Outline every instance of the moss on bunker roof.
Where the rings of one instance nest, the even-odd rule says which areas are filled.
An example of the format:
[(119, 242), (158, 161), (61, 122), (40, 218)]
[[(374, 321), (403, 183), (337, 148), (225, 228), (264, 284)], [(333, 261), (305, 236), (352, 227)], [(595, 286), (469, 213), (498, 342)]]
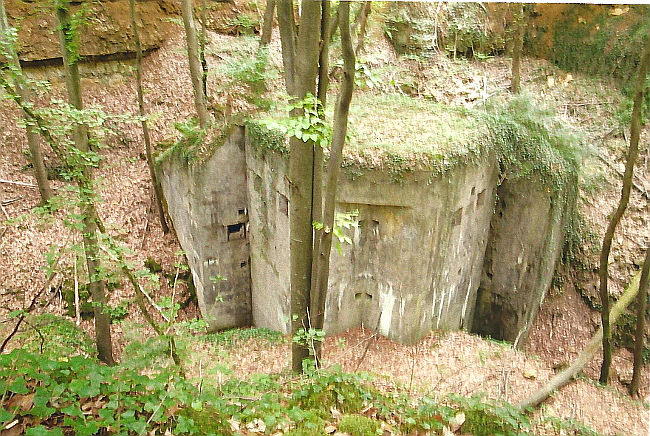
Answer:
[[(348, 138), (344, 150), (343, 167), (384, 168), (398, 172), (418, 169), (444, 171), (458, 163), (470, 160), (480, 154), (488, 142), (489, 133), (484, 120), (476, 112), (461, 108), (456, 108), (400, 94), (376, 94), (356, 92), (351, 103), (348, 127)], [(261, 127), (252, 120), (256, 137), (253, 141), (258, 148), (271, 149), (285, 153), (287, 144), (278, 137), (279, 132), (268, 131), (264, 134), (257, 132)], [(333, 113), (333, 98), (327, 112), (327, 118), (331, 120)], [(273, 114), (266, 113), (259, 118), (276, 118), (281, 114), (277, 112)]]
[(484, 119), (472, 111), (461, 108), (454, 108), (422, 99), (418, 99), (400, 94), (387, 94), (375, 95), (368, 93), (356, 93), (353, 98), (350, 113), (348, 132), (349, 140), (344, 151), (344, 161), (349, 165), (355, 163), (368, 167), (391, 166), (400, 166), (404, 169), (446, 169), (454, 164), (480, 154), (489, 137), (489, 133)]

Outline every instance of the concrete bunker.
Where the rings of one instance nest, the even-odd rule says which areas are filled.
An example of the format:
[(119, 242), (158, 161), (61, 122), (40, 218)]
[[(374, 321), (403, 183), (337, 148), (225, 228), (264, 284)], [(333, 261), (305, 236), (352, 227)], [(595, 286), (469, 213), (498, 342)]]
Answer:
[[(571, 196), (561, 191), (551, 194), (535, 180), (503, 180), (499, 176), (499, 158), (488, 146), (467, 152), (471, 156), (443, 169), (422, 167), (396, 174), (381, 167), (345, 168), (341, 175), (336, 208), (342, 212), (358, 211), (357, 224), (350, 235), (354, 243), (340, 246), (340, 253), (333, 247), (325, 319), (325, 332), (331, 334), (362, 325), (402, 343), (414, 343), (432, 329), (463, 329), (522, 343), (549, 286), (563, 245), (565, 217), (569, 214)], [(259, 126), (236, 127), (228, 139), (203, 162), (189, 165), (173, 154), (163, 160), (160, 170), (169, 212), (193, 273), (201, 310), (212, 330), (251, 324), (288, 333), (290, 326), (289, 218), (288, 153), (281, 147), (267, 147), (260, 138)]]

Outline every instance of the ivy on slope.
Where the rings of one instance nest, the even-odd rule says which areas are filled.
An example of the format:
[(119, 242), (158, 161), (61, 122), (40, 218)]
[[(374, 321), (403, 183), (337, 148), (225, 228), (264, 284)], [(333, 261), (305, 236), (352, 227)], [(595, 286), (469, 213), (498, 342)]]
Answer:
[(579, 136), (557, 118), (552, 109), (540, 107), (528, 96), (522, 95), (500, 104), (492, 102), (486, 106), (485, 118), (490, 132), (492, 146), (497, 154), (500, 166), (501, 177), (511, 180), (535, 177), (547, 188), (555, 192), (564, 190), (566, 187), (577, 184), (581, 161), (586, 151), (581, 146)]

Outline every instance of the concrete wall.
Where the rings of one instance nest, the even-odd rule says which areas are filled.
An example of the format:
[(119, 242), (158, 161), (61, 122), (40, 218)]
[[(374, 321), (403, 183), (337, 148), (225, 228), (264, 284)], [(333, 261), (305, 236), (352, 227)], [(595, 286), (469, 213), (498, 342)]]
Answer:
[(515, 181), (505, 180), (498, 190), (498, 200), (490, 227), (490, 237), (478, 297), (473, 330), (479, 334), (523, 344), (552, 281), (556, 263), (562, 252), (564, 240), (564, 227), (571, 205), (568, 199), (575, 198), (575, 194), (567, 191), (551, 192), (535, 180), (520, 179)]
[[(251, 309), (248, 214), (247, 205), (246, 165), (243, 147), (244, 128), (237, 127), (229, 138), (206, 163), (195, 166), (185, 163), (179, 155), (173, 155), (162, 162), (159, 173), (170, 216), (192, 272), (201, 311), (211, 330), (252, 324)], [(219, 275), (227, 280), (216, 280)]]
[[(400, 342), (415, 342), (432, 328), (457, 329), (470, 327), (482, 269), (490, 219), (493, 209), (496, 181), (496, 163), (492, 157), (480, 164), (461, 167), (436, 178), (431, 171), (410, 173), (399, 184), (392, 180), (390, 175), (380, 170), (363, 170), (362, 175), (353, 181), (344, 175), (340, 180), (337, 210), (343, 212), (358, 211), (358, 227), (352, 230), (353, 245), (341, 245), (341, 253), (332, 248), (330, 282), (326, 308), (325, 330), (334, 333), (362, 324)], [(247, 144), (247, 153), (251, 242), (253, 320), (255, 325), (289, 332), (289, 234), (287, 162), (280, 154), (271, 152), (262, 157), (253, 144)]]
[(268, 151), (265, 158), (259, 155), (255, 147), (246, 140), (247, 179), (249, 196), (248, 201), (250, 228), (251, 265), (252, 316), (254, 325), (273, 329), (287, 334), (290, 329), (290, 297), (289, 242), (289, 189), (287, 177), (287, 160), (277, 152)]
[[(337, 210), (343, 212), (358, 211), (358, 227), (349, 231), (354, 244), (342, 244), (340, 253), (333, 246), (329, 291), (326, 303), (325, 330), (332, 334), (361, 324), (402, 343), (414, 343), (431, 329), (466, 329), (504, 339), (523, 342), (553, 277), (555, 263), (562, 251), (564, 221), (569, 205), (567, 192), (550, 193), (531, 180), (504, 181), (498, 188), (498, 164), (494, 156), (486, 156), (480, 162), (458, 166), (441, 175), (426, 171), (407, 172), (399, 183), (389, 173), (376, 168), (358, 171), (353, 181), (344, 170), (338, 187)], [(162, 181), (172, 220), (193, 273), (201, 310), (213, 329), (252, 324), (288, 333), (290, 327), (289, 192), (286, 155), (254, 145), (240, 127), (203, 165), (192, 167), (173, 156), (162, 163)], [(221, 273), (228, 280), (215, 283), (209, 279)]]

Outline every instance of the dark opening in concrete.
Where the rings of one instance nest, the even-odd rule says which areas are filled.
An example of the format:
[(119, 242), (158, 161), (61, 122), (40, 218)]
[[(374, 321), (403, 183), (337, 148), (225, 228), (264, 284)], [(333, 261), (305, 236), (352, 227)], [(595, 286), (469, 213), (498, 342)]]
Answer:
[(242, 223), (237, 223), (235, 224), (227, 225), (227, 237), (228, 241), (239, 239), (246, 239), (246, 226)]

